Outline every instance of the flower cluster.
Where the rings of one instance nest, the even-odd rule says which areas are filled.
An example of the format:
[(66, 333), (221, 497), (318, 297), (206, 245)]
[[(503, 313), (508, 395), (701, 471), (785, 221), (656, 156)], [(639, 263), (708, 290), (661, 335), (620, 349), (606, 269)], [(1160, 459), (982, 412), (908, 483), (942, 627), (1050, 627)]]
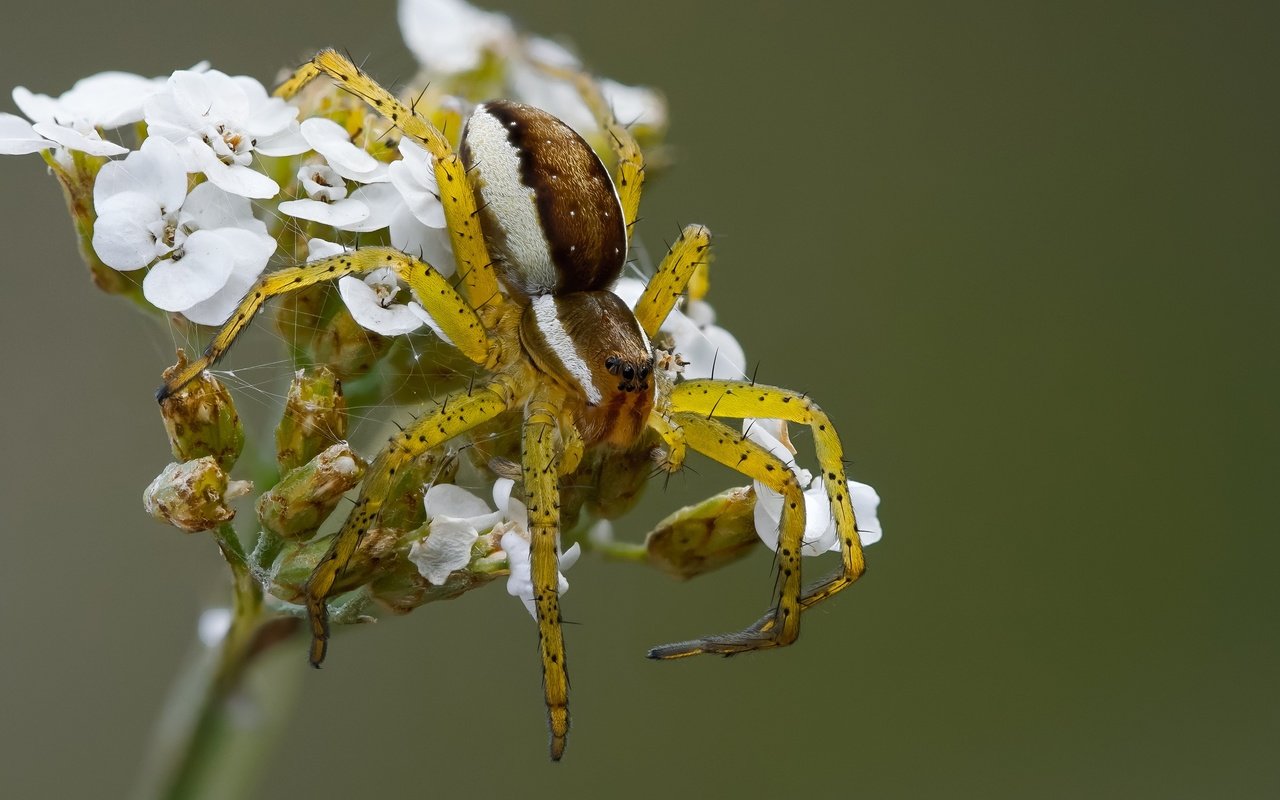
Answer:
[[(86, 78), (55, 98), (17, 87), (12, 98), (23, 116), (0, 112), (0, 154), (40, 154), (68, 192), (91, 268), (129, 275), (147, 306), (200, 325), (222, 325), (264, 270), (333, 256), (364, 244), (386, 245), (415, 254), (449, 277), (456, 269), (432, 156), (329, 81), (316, 81), (290, 100), (272, 96), (260, 81), (199, 64), (156, 78), (109, 71)], [(281, 601), (292, 602), (325, 541), (307, 543), (345, 492), (357, 483), (365, 466), (346, 446), (342, 379), (366, 376), (390, 348), (377, 343), (429, 328), (445, 350), (452, 344), (392, 269), (339, 278), (336, 299), (325, 313), (309, 311), (327, 327), (302, 362), (329, 365), (297, 375), (277, 438), (282, 480), (257, 503), (263, 537), (254, 553), (265, 582)], [(478, 10), (462, 0), (400, 0), (400, 26), (423, 71), (403, 93), (416, 111), (456, 135), (474, 103), (500, 95), (543, 108), (575, 128), (608, 162), (613, 152), (576, 84), (564, 76), (582, 65), (564, 45), (518, 32), (505, 16)], [(400, 516), (386, 510), (362, 553), (369, 570), (392, 559), (402, 570), (372, 586), (376, 598), (399, 610), (478, 585), (505, 567), (508, 590), (533, 613), (527, 514), (505, 477), (493, 484), (494, 511), (485, 501), (451, 483), (454, 475), (420, 475)], [(190, 532), (224, 524), (235, 512), (222, 501), (244, 436), (228, 395), (211, 377), (165, 405), (176, 459), (145, 495), (150, 513)], [(669, 349), (673, 377), (744, 378), (746, 354), (706, 301), (706, 274), (662, 324), (658, 344)], [(746, 435), (790, 464), (806, 490), (805, 555), (839, 549), (821, 481), (795, 465), (783, 422), (748, 420)], [(665, 102), (655, 91), (601, 79), (598, 90), (618, 118), (646, 146), (656, 144), (667, 124)], [(713, 507), (718, 515), (754, 501), (753, 529), (745, 534), (776, 549), (782, 498), (758, 483), (753, 497), (744, 489)], [(879, 539), (875, 490), (850, 481), (864, 545)], [(612, 288), (633, 308), (644, 290), (644, 281), (626, 276)], [(355, 356), (320, 358), (319, 348), (337, 349), (358, 339)], [(559, 557), (562, 572), (578, 558), (576, 543)], [(627, 468), (642, 480), (652, 465), (643, 459)], [(385, 402), (388, 392), (365, 401)]]

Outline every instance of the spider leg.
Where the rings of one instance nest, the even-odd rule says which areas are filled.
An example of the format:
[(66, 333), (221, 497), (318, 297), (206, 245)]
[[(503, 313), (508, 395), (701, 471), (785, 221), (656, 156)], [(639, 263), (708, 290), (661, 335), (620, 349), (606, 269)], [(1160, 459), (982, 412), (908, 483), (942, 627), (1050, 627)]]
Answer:
[(366, 101), (376, 112), (401, 130), (403, 135), (425, 148), (433, 157), (438, 184), (464, 295), (474, 308), (479, 309), (489, 303), (502, 304), (497, 277), (478, 221), (475, 194), (470, 184), (461, 158), (454, 152), (445, 136), (428, 121), (406, 106), (384, 88), (364, 73), (346, 57), (332, 50), (324, 50), (300, 68), (274, 91), (275, 96), (288, 100), (321, 74), (328, 75), (341, 87)]
[[(806, 589), (798, 598), (788, 598), (789, 584), (784, 582), (779, 605), (739, 635), (756, 640), (787, 636), (788, 608), (806, 610), (849, 586), (865, 572), (865, 563), (844, 469), (842, 445), (829, 418), (811, 399), (794, 391), (736, 381), (702, 379), (687, 381), (675, 386), (670, 395), (671, 408), (677, 411), (676, 418), (686, 429), (687, 437), (699, 427), (691, 418), (718, 416), (739, 418), (760, 417), (781, 419), (810, 426), (841, 549), (842, 563), (840, 570)], [(658, 649), (650, 654), (658, 658), (672, 658), (717, 650), (698, 649), (698, 642)], [(778, 551), (786, 559), (785, 548), (790, 550), (792, 559), (799, 556), (799, 540), (787, 544), (785, 524)], [(724, 461), (719, 454), (708, 452), (712, 457)], [(691, 439), (690, 445), (707, 453)]]
[(570, 415), (565, 414), (560, 418), (560, 429), (562, 441), (562, 451), (558, 466), (558, 475), (563, 476), (571, 474), (577, 470), (580, 465), (585, 453), (585, 444)]
[(214, 337), (201, 357), (170, 377), (156, 395), (161, 401), (219, 360), (248, 325), (265, 302), (272, 297), (343, 276), (389, 267), (405, 282), (455, 345), (476, 363), (485, 364), (489, 353), (490, 343), (484, 326), (471, 306), (440, 273), (428, 264), (393, 248), (383, 247), (368, 247), (295, 267), (291, 267), (263, 275), (246, 294), (235, 311)]
[(569, 82), (573, 84), (607, 138), (618, 160), (614, 182), (618, 193), (629, 238), (637, 218), (645, 172), (643, 153), (629, 129), (618, 122), (596, 79), (589, 74), (578, 69), (535, 62), (539, 69), (549, 75)]
[(559, 599), (559, 537), (560, 515), (557, 433), (563, 399), (554, 388), (541, 386), (527, 405), (523, 433), (523, 469), (531, 542), (531, 573), (539, 632), (539, 645), (543, 670), (543, 680), (550, 732), (550, 752), (552, 760), (559, 760), (563, 755), (569, 727), (568, 698), (568, 683)]
[(682, 426), (676, 423), (668, 413), (655, 408), (651, 413), (648, 422), (649, 427), (658, 433), (667, 447), (667, 452), (664, 460), (660, 465), (661, 469), (670, 473), (678, 472), (683, 466), (687, 451), (686, 435)]
[(651, 338), (656, 335), (660, 326), (672, 310), (700, 264), (705, 263), (707, 250), (710, 245), (710, 232), (704, 225), (687, 225), (666, 254), (636, 305), (635, 314), (646, 334)]
[(674, 414), (675, 421), (683, 428), (687, 445), (721, 463), (769, 486), (783, 496), (778, 549), (778, 604), (769, 614), (774, 623), (765, 631), (753, 626), (741, 632), (718, 635), (653, 648), (648, 655), (657, 659), (671, 659), (700, 654), (734, 655), (738, 653), (791, 644), (798, 637), (800, 618), (801, 549), (805, 527), (805, 508), (802, 490), (793, 472), (778, 458), (739, 432), (718, 421), (696, 413), (683, 412)]
[(310, 660), (318, 668), (325, 656), (329, 634), (327, 599), (337, 579), (358, 548), (365, 534), (376, 525), (383, 502), (390, 493), (397, 471), (422, 454), (496, 417), (514, 405), (516, 394), (512, 386), (500, 379), (481, 387), (457, 392), (447, 396), (438, 410), (419, 418), (402, 431), (396, 433), (369, 467), (358, 498), (353, 509), (328, 550), (315, 567), (304, 587), (312, 632)]

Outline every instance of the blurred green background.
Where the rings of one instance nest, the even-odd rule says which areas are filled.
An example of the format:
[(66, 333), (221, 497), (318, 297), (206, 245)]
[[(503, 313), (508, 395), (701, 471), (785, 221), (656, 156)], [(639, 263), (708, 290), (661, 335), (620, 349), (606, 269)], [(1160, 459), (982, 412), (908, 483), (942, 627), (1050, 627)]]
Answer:
[[(885, 540), (870, 549), (867, 579), (807, 617), (798, 647), (751, 657), (658, 664), (642, 658), (649, 645), (742, 626), (766, 608), (771, 583), (765, 554), (685, 585), (639, 568), (586, 559), (574, 569), (566, 603), (575, 724), (564, 763), (548, 763), (533, 626), (500, 586), (340, 635), (322, 672), (295, 653), (300, 708), (267, 761), (258, 797), (447, 796), (519, 791), (524, 796), (716, 796), (1273, 797), (1280, 793), (1280, 615), (1275, 576), (1280, 550), (1274, 505), (1280, 434), (1276, 411), (1278, 181), (1276, 77), (1280, 16), (1274, 3), (700, 3), (658, 0), (632, 5), (510, 0), (502, 7), (530, 31), (568, 37), (598, 72), (667, 92), (678, 164), (646, 196), (640, 234), (654, 250), (684, 222), (706, 222), (718, 236), (711, 299), (765, 381), (812, 392), (842, 428), (856, 476), (880, 490)], [(168, 686), (191, 650), (198, 612), (224, 598), (224, 570), (211, 540), (169, 530), (143, 516), (139, 494), (169, 458), (151, 390), (172, 356), (172, 336), (89, 286), (57, 188), (35, 156), (0, 160), (3, 254), (3, 550), (0, 554), (0, 792), (7, 797), (125, 797)], [(79, 77), (108, 67), (158, 75), (201, 60), (266, 81), (323, 45), (345, 47), (388, 83), (413, 71), (396, 29), (394, 4), (225, 2), (188, 8), (156, 2), (44, 4), (0, 28), (3, 82), (57, 95)], [(702, 459), (665, 492), (656, 484), (623, 534), (634, 537), (678, 505), (740, 481)], [(231, 369), (273, 356), (233, 351)]]

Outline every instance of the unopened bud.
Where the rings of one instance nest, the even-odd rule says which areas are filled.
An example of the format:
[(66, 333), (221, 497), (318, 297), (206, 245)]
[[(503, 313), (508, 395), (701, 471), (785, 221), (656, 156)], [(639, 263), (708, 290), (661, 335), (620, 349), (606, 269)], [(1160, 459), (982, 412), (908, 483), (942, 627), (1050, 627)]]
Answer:
[[(307, 581), (333, 542), (333, 536), (327, 536), (308, 543), (296, 541), (287, 543), (276, 560), (272, 576), (271, 594), (287, 602), (301, 603), (305, 596), (304, 588)], [(396, 552), (399, 542), (399, 533), (381, 528), (373, 528), (367, 532), (330, 591), (330, 597), (354, 590), (368, 583), (398, 557)]]
[[(173, 454), (178, 461), (187, 462), (211, 455), (223, 470), (230, 470), (240, 455), (244, 444), (243, 428), (229, 393), (221, 383), (207, 373), (203, 373), (161, 401), (160, 409)], [(164, 372), (165, 380), (184, 369), (187, 363), (185, 353), (179, 348), (176, 364)]]
[(751, 487), (740, 487), (718, 494), (696, 505), (681, 509), (660, 522), (646, 537), (645, 546), (650, 562), (673, 576), (686, 579), (718, 568), (745, 556), (760, 541), (754, 522), (755, 493)]
[(235, 517), (235, 511), (226, 502), (245, 494), (252, 488), (250, 483), (242, 481), (229, 482), (227, 475), (212, 455), (186, 462), (169, 464), (144, 492), (143, 500), (146, 511), (157, 519), (189, 532), (208, 530)]
[(341, 381), (326, 366), (298, 370), (290, 387), (283, 416), (276, 432), (277, 458), (282, 474), (308, 463), (321, 452), (346, 438), (348, 421)]
[(290, 471), (268, 492), (262, 495), (257, 504), (259, 520), (265, 529), (283, 538), (309, 538), (320, 526), (333, 510), (346, 492), (358, 484), (364, 473), (364, 465), (347, 443), (343, 442), (330, 447), (302, 466)]

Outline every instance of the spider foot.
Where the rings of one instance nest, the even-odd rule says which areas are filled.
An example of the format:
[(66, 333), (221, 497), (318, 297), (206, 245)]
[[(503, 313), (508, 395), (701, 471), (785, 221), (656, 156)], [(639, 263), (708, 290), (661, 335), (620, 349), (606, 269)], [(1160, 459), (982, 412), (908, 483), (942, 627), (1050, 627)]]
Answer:
[(798, 628), (793, 625), (778, 624), (777, 613), (775, 609), (741, 632), (716, 635), (654, 647), (647, 653), (647, 657), (656, 660), (671, 660), (697, 655), (716, 655), (727, 657), (743, 653), (786, 646), (794, 642), (798, 635)]

